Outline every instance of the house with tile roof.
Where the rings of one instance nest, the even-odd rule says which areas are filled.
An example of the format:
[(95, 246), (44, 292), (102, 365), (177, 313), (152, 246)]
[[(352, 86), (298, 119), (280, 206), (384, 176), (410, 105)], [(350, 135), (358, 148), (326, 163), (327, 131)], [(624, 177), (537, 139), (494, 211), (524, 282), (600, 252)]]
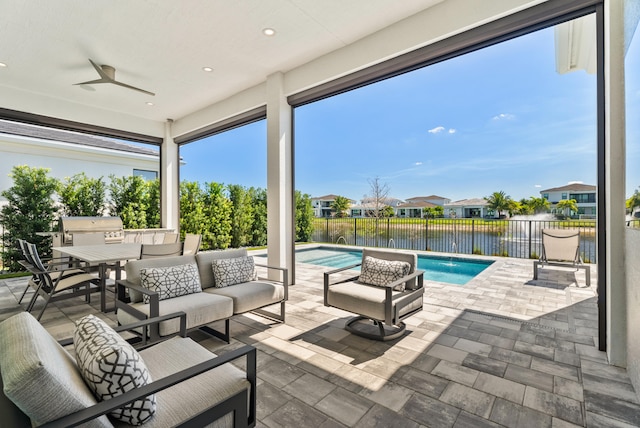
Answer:
[(488, 202), (483, 198), (472, 198), (451, 202), (444, 205), (445, 212), (444, 215), (448, 218), (493, 218), (497, 214), (488, 208)]
[[(333, 214), (332, 206), (335, 199), (340, 195), (330, 194), (319, 197), (312, 197), (311, 202), (315, 217), (331, 217)], [(356, 201), (349, 198), (351, 205), (355, 205)]]
[(439, 205), (429, 202), (421, 200), (415, 200), (411, 201), (407, 200), (406, 202), (401, 203), (395, 207), (395, 216), (403, 218), (425, 218), (424, 209), (427, 208), (434, 208), (439, 206)]
[(579, 183), (569, 183), (568, 185), (542, 190), (540, 192), (541, 196), (550, 202), (552, 213), (556, 211), (555, 206), (560, 200), (569, 200), (573, 199), (577, 202), (578, 210), (575, 214), (580, 218), (596, 218), (596, 186)]
[(451, 202), (451, 199), (436, 195), (431, 195), (429, 196), (419, 196), (405, 199), (405, 202), (409, 203), (420, 202), (426, 202), (437, 205), (442, 206), (446, 204)]

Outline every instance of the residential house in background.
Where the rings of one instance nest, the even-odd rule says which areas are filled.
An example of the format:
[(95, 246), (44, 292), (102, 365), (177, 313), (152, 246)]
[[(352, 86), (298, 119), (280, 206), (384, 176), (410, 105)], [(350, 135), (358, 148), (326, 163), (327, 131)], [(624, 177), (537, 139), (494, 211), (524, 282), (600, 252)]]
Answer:
[[(104, 177), (107, 181), (109, 175), (122, 176), (140, 175), (147, 179), (154, 179), (158, 177), (159, 169), (159, 150), (126, 143), (118, 140), (76, 132), (0, 120), (0, 191), (6, 190), (14, 185), (10, 174), (14, 166), (27, 164), (31, 167), (48, 168), (50, 176), (61, 180), (82, 172), (91, 178)], [(5, 199), (0, 196), (0, 204)]]
[(428, 196), (422, 196), (414, 197), (406, 199), (405, 203), (426, 202), (440, 206), (443, 206), (451, 202), (451, 200), (447, 198), (441, 196), (433, 195)]
[[(324, 196), (311, 198), (312, 207), (314, 212), (314, 217), (333, 217), (333, 212), (332, 207), (333, 203), (338, 196), (339, 195), (330, 194)], [(353, 206), (357, 201), (350, 199), (350, 202)]]
[(569, 200), (573, 199), (577, 202), (578, 210), (577, 215), (581, 218), (596, 218), (596, 186), (579, 183), (569, 183), (568, 185), (547, 189), (540, 191), (541, 196), (550, 202), (552, 212), (555, 212), (555, 205), (562, 200)]
[(416, 200), (412, 201), (407, 200), (407, 202), (400, 203), (396, 208), (395, 211), (397, 217), (406, 218), (421, 218), (425, 217), (424, 210), (426, 208), (434, 208), (440, 206), (430, 202), (420, 200)]
[(444, 205), (445, 217), (452, 218), (493, 218), (496, 214), (488, 208), (488, 202), (483, 198), (473, 198), (471, 199), (467, 199), (451, 202)]

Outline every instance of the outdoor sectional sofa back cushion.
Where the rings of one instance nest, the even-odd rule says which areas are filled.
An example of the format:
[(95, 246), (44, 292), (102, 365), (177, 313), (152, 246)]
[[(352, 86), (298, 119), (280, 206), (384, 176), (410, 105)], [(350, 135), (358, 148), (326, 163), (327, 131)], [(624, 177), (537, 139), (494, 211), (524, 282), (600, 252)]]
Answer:
[(213, 260), (246, 257), (248, 254), (246, 249), (243, 248), (239, 249), (234, 249), (218, 251), (212, 251), (200, 252), (195, 256), (198, 268), (200, 274), (201, 286), (203, 290), (207, 288), (215, 287), (215, 280), (212, 266)]
[(255, 267), (253, 256), (245, 256), (247, 257), (227, 258), (212, 260), (212, 267), (215, 283), (215, 287), (220, 288), (232, 285), (244, 283), (257, 280), (257, 274)]
[[(159, 300), (163, 300), (190, 294), (197, 293), (202, 291), (197, 267), (195, 263), (182, 265), (150, 268), (144, 268), (140, 270), (141, 284), (144, 287), (159, 293)], [(143, 299), (144, 303), (149, 303), (150, 297), (144, 294)]]
[[(37, 426), (96, 404), (96, 399), (84, 382), (75, 361), (41, 325), (34, 317), (26, 312), (22, 312), (0, 323), (0, 370), (3, 379), (5, 395), (15, 403)], [(88, 427), (113, 427), (105, 415), (84, 425)]]
[[(126, 277), (127, 281), (137, 286), (141, 286), (141, 270), (145, 268), (158, 268), (176, 266), (195, 263), (195, 258), (192, 254), (185, 256), (166, 257), (136, 260), (128, 261), (125, 266)], [(143, 298), (142, 294), (134, 290), (129, 290), (132, 303), (142, 302)]]

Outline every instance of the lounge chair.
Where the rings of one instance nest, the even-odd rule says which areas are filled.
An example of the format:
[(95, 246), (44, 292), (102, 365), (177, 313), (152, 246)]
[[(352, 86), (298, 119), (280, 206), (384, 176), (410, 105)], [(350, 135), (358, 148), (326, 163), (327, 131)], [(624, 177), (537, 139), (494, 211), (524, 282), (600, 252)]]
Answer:
[(141, 252), (140, 259), (167, 257), (178, 256), (182, 254), (183, 246), (183, 242), (174, 242), (176, 243), (162, 244), (141, 244)]
[[(367, 249), (363, 249), (360, 263), (324, 273), (324, 305), (359, 314), (346, 322), (345, 329), (354, 334), (370, 339), (386, 341), (400, 337), (405, 333), (406, 325), (402, 320), (422, 310), (424, 293), (423, 280), (424, 271), (416, 269), (417, 263), (417, 254)], [(361, 265), (361, 275), (344, 279), (345, 271)], [(340, 274), (338, 279), (331, 283), (331, 275)]]
[(566, 267), (585, 270), (586, 281), (586, 285), (590, 286), (590, 267), (583, 264), (579, 251), (579, 244), (580, 242), (579, 231), (558, 229), (544, 229), (541, 231), (542, 245), (542, 251), (539, 260), (534, 261), (534, 280), (538, 280), (538, 269), (545, 266)]
[(191, 234), (187, 233), (184, 240), (183, 247), (182, 255), (194, 255), (198, 253), (202, 239), (202, 235), (198, 234)]

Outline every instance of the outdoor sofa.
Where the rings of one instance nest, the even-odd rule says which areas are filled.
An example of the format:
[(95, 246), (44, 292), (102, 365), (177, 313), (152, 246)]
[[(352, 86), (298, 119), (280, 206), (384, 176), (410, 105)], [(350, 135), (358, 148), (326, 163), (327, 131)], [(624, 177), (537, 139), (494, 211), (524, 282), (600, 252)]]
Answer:
[[(117, 281), (117, 320), (122, 326), (140, 320), (180, 311), (187, 313), (187, 329), (198, 328), (227, 342), (230, 340), (229, 319), (234, 315), (249, 312), (254, 312), (276, 321), (285, 322), (285, 303), (288, 298), (288, 270), (284, 268), (255, 264), (253, 257), (248, 255), (246, 249), (230, 249), (232, 250), (199, 252), (195, 255), (135, 260), (125, 265), (126, 280)], [(149, 332), (142, 332), (143, 337), (148, 337), (152, 340), (175, 333), (178, 329), (177, 319), (150, 326)], [(254, 266), (280, 272), (278, 280), (258, 278)], [(208, 324), (223, 320), (225, 324), (223, 332), (211, 328)], [(272, 305), (280, 305), (279, 313), (262, 309)]]
[[(159, 319), (152, 319), (114, 330), (96, 316), (89, 315), (77, 321), (74, 336), (74, 359), (30, 313), (23, 312), (0, 323), (0, 425), (15, 428), (36, 426), (47, 427), (67, 427), (81, 425), (87, 427), (126, 427), (140, 425), (149, 428), (184, 426), (248, 427), (255, 425), (256, 396), (256, 349), (247, 345), (218, 357), (186, 336), (186, 314), (172, 314)], [(136, 327), (176, 316), (181, 327), (180, 334), (139, 351), (123, 339), (117, 331)], [(230, 362), (243, 358), (243, 371)]]

